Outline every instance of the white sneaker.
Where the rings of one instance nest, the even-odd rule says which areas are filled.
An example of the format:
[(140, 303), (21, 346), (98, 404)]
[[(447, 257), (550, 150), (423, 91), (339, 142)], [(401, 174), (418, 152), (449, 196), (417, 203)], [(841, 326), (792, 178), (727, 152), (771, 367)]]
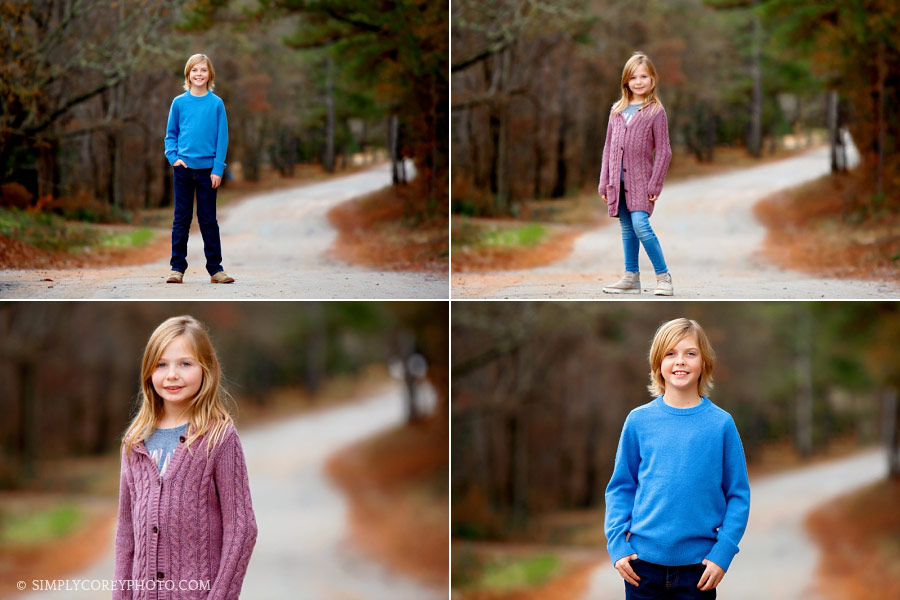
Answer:
[(603, 287), (602, 290), (604, 293), (615, 294), (641, 294), (641, 287), (639, 273), (626, 272), (622, 278), (617, 282), (609, 286)]
[(657, 284), (653, 294), (660, 296), (671, 296), (674, 294), (674, 290), (671, 275), (669, 272), (663, 274), (657, 275)]

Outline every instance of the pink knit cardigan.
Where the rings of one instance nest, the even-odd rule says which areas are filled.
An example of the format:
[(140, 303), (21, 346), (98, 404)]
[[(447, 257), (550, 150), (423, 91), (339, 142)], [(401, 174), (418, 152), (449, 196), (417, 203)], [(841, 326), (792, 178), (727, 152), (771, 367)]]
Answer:
[(229, 427), (207, 459), (206, 435), (193, 442), (189, 453), (182, 436), (162, 480), (143, 442), (137, 444), (130, 454), (122, 453), (119, 505), (115, 554), (115, 600), (237, 600), (257, 536), (257, 527), (252, 506), (245, 460), (238, 435), (233, 426)]
[[(662, 107), (651, 104), (638, 110), (627, 125), (622, 114), (611, 111), (603, 154), (601, 174), (597, 193), (606, 195), (610, 217), (617, 217), (619, 207), (620, 169), (624, 160), (625, 195), (628, 211), (642, 211), (652, 214), (655, 203), (649, 201), (648, 194), (659, 196), (671, 158), (666, 111)], [(652, 154), (655, 149), (655, 161)]]

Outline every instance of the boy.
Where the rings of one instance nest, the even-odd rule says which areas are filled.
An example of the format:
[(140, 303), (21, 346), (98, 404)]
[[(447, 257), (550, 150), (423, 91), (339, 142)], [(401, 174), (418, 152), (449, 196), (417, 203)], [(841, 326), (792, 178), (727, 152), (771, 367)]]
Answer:
[(174, 185), (175, 201), (172, 238), (171, 272), (166, 283), (182, 283), (187, 266), (187, 243), (192, 218), (195, 190), (197, 198), (197, 217), (203, 239), (207, 270), (213, 283), (233, 283), (234, 279), (225, 273), (222, 266), (221, 246), (216, 214), (216, 192), (224, 172), (228, 141), (227, 118), (222, 100), (213, 93), (215, 76), (211, 60), (204, 54), (195, 54), (188, 59), (184, 71), (186, 92), (173, 100), (169, 114), (165, 142), (165, 154), (174, 171)]
[(709, 402), (715, 354), (704, 331), (696, 321), (680, 318), (663, 324), (656, 332), (649, 355), (651, 384), (647, 387), (656, 400), (632, 410), (626, 419), (617, 450), (614, 471), (606, 491), (605, 529), (610, 557), (626, 584), (626, 599), (676, 598), (716, 598), (715, 590), (730, 565), (747, 524), (751, 496), (741, 440), (731, 415)]

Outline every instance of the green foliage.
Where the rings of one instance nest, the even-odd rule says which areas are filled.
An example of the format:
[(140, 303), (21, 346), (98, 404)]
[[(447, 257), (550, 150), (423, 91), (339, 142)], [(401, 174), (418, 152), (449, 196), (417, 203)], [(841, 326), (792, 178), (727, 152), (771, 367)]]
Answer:
[(106, 233), (96, 228), (69, 222), (51, 213), (31, 212), (14, 209), (0, 209), (0, 234), (23, 242), (40, 249), (76, 253), (96, 246), (109, 248), (142, 247), (148, 244), (153, 238), (153, 232), (149, 229), (143, 228), (121, 233)]
[(547, 554), (524, 558), (506, 558), (496, 561), (491, 561), (484, 565), (481, 575), (470, 587), (479, 590), (503, 591), (538, 586), (552, 578), (560, 570), (561, 562), (556, 556)]
[(83, 226), (67, 225), (61, 218), (49, 213), (35, 213), (23, 211), (16, 209), (0, 210), (0, 233), (13, 239), (19, 240), (41, 249), (57, 251), (75, 251), (81, 248), (97, 243), (100, 239), (100, 235), (95, 231)]
[(488, 231), (481, 239), (481, 243), (486, 246), (496, 246), (500, 247), (515, 246), (533, 246), (537, 244), (545, 238), (547, 232), (545, 227), (539, 224), (528, 224), (523, 226), (511, 229), (496, 229)]
[(25, 511), (21, 514), (6, 514), (0, 523), (0, 546), (15, 546), (38, 543), (63, 537), (75, 529), (83, 521), (84, 516), (79, 509), (71, 505), (62, 505), (49, 509)]
[(145, 228), (139, 228), (133, 231), (116, 234), (112, 234), (103, 238), (99, 245), (106, 247), (116, 247), (123, 248), (127, 247), (138, 248), (146, 246), (153, 238), (153, 234), (152, 230)]

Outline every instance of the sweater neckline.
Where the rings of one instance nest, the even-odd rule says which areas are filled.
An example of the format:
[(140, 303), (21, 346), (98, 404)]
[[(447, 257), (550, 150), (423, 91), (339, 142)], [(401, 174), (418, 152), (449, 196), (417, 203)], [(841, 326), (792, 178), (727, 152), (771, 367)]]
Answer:
[(664, 402), (662, 394), (656, 398), (653, 405), (667, 413), (682, 416), (693, 415), (706, 410), (711, 404), (710, 400), (706, 397), (701, 397), (701, 402), (696, 406), (684, 409), (676, 408), (668, 405)]

